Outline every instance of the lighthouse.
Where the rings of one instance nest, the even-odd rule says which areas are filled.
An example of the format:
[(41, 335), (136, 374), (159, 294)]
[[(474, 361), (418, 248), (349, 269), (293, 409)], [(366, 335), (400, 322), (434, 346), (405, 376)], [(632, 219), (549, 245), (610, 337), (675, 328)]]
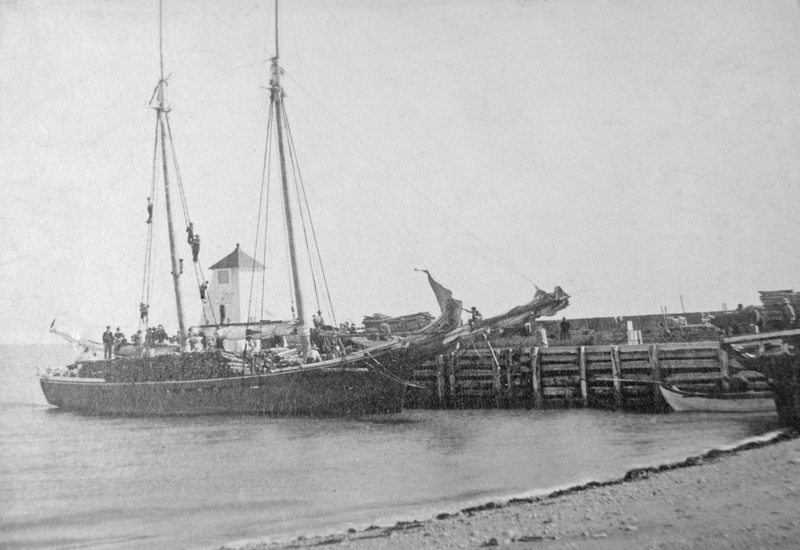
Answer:
[(209, 268), (212, 272), (203, 306), (204, 310), (202, 324), (220, 324), (241, 323), (260, 320), (253, 315), (260, 316), (260, 312), (251, 312), (251, 319), (247, 318), (249, 306), (249, 286), (254, 274), (258, 275), (265, 270), (264, 266), (241, 250), (238, 243), (234, 251), (220, 260)]

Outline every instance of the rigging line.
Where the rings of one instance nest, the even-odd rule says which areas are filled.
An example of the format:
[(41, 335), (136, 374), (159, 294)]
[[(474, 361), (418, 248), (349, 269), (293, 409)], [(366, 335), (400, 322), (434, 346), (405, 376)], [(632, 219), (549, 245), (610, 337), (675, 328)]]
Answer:
[[(286, 206), (286, 199), (284, 196), (283, 185), (278, 185), (280, 196), (279, 198), (284, 206), (280, 210), (282, 215), (284, 244), (286, 255), (287, 278), (289, 286), (289, 293), (293, 317), (295, 317), (295, 308), (297, 304), (295, 302), (295, 292), (292, 274), (291, 260), (290, 256)], [(277, 109), (273, 102), (271, 108)], [(277, 134), (277, 123), (275, 127)]]
[[(198, 293), (201, 283), (202, 285), (205, 280), (203, 273), (202, 267), (199, 261), (197, 263), (193, 262), (195, 266), (194, 268), (198, 287)], [(212, 313), (212, 318), (216, 324), (216, 318), (210, 296), (206, 288), (206, 297), (209, 301), (210, 308)], [(207, 324), (208, 318), (206, 314), (205, 307), (201, 299), (201, 305), (203, 312), (203, 316)]]
[[(148, 226), (145, 257), (141, 299), (141, 303), (148, 303), (149, 299), (149, 289), (148, 282), (150, 267), (150, 260), (151, 256), (153, 224), (151, 222)], [(153, 171), (151, 177), (150, 194), (149, 196), (152, 202), (154, 196), (157, 169), (158, 133), (159, 123), (156, 119), (153, 159)], [(153, 209), (156, 207), (153, 202)]]
[(272, 157), (269, 154), (271, 143), (272, 129), (272, 111), (270, 108), (270, 113), (267, 131), (267, 144), (265, 148), (265, 159), (266, 169), (262, 174), (262, 186), (266, 185), (265, 213), (264, 216), (265, 222), (262, 258), (262, 262), (264, 266), (264, 274), (262, 277), (261, 300), (262, 316), (265, 309), (265, 298), (267, 255), (267, 246), (269, 234), (269, 218), (270, 192), (271, 188), (269, 184), (271, 171), (271, 161)]
[[(376, 211), (380, 210), (380, 206), (378, 202), (374, 200), (374, 196), (372, 192), (361, 184), (345, 162), (340, 158), (324, 138), (314, 127), (311, 122), (303, 113), (301, 109), (297, 108), (296, 111), (300, 113), (300, 115), (307, 124), (310, 129), (314, 132), (327, 149), (336, 159), (351, 179), (371, 202), (375, 207)], [(409, 266), (416, 266), (425, 262), (423, 258), (401, 240), (399, 243), (404, 253), (404, 259)], [(297, 107), (297, 103), (292, 103)]]
[(296, 157), (296, 151), (293, 150), (293, 143), (291, 137), (291, 133), (286, 115), (285, 108), (281, 102), (281, 107), (283, 110), (284, 120), (284, 124), (286, 128), (288, 139), (290, 161), (292, 166), (292, 172), (294, 183), (294, 187), (298, 203), (298, 209), (300, 214), (304, 240), (308, 258), (317, 307), (317, 311), (321, 312), (318, 287), (315, 273), (313, 267), (313, 260), (309, 244), (308, 235), (305, 219), (307, 213), (310, 219), (310, 212), (304, 213), (301, 203), (300, 190), (302, 183), (299, 176), (298, 161)]
[[(167, 133), (170, 144), (170, 149), (181, 201), (181, 205), (184, 216), (185, 226), (188, 227), (191, 220), (188, 207), (188, 202), (186, 198), (185, 189), (180, 171), (173, 137), (170, 123), (168, 113), (165, 113), (165, 117), (167, 129)], [(194, 267), (198, 288), (205, 280), (205, 276), (202, 265), (199, 261), (194, 263)], [(212, 306), (212, 315), (216, 323), (216, 316)], [(203, 306), (203, 314), (206, 318), (205, 309)]]
[(181, 200), (181, 204), (185, 220), (185, 225), (187, 228), (190, 221), (188, 206), (179, 167), (173, 138), (168, 113), (164, 112), (167, 126), (167, 132), (170, 144), (170, 148), (177, 181)]
[[(270, 142), (269, 137), (272, 120), (272, 110), (270, 110), (266, 133), (264, 159), (263, 158), (261, 185), (257, 218), (257, 223), (254, 247), (254, 254), (257, 259), (258, 255), (258, 248), (262, 214), (262, 208), (264, 205), (264, 198), (265, 178), (267, 167), (267, 160)], [(250, 291), (248, 301), (248, 310), (247, 321), (249, 324), (250, 315), (252, 307), (253, 295), (255, 283), (255, 266), (254, 264), (251, 274)], [(264, 239), (266, 242), (266, 222), (265, 225), (265, 235)], [(263, 283), (262, 285), (262, 301), (263, 299)]]
[[(330, 293), (329, 287), (323, 261), (322, 260), (317, 237), (313, 220), (308, 202), (306, 191), (298, 161), (297, 166), (298, 178), (302, 192), (303, 199), (308, 216), (310, 226), (320, 268), (324, 286), (331, 312), (331, 318), (334, 326), (338, 326), (335, 315), (335, 310)], [(284, 106), (284, 119), (286, 122), (287, 132), (289, 139), (290, 148), (296, 159), (296, 149), (294, 144), (293, 135), (288, 123), (288, 119)]]
[(534, 286), (539, 288), (534, 282), (502, 256), (484, 242), (448, 212), (440, 207), (430, 198), (379, 155), (354, 133), (351, 131), (306, 90), (290, 74), (285, 73), (299, 88), (340, 126), (366, 149), (402, 181), (423, 198), (432, 206), (473, 239), (512, 270)]

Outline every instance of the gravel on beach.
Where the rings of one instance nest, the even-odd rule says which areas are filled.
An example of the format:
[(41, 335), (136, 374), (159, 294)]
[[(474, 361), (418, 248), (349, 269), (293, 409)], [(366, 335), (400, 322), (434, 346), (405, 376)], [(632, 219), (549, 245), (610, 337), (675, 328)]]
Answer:
[(599, 549), (742, 549), (775, 548), (796, 549), (800, 547), (800, 438), (796, 432), (785, 432), (768, 443), (752, 443), (733, 451), (714, 451), (674, 465), (630, 471), (623, 480), (600, 484), (593, 484), (531, 500), (521, 500), (469, 509), (437, 519), (324, 537), (301, 538), (279, 544), (248, 544), (236, 548), (250, 550), (273, 550), (293, 548), (325, 548), (414, 550), (420, 548), (463, 549), (502, 547), (510, 550)]

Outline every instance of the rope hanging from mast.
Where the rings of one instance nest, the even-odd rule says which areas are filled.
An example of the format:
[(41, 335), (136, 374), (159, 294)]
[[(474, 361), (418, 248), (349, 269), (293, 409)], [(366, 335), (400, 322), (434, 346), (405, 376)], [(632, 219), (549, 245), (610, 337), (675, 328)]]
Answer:
[[(284, 115), (284, 122), (287, 130), (289, 150), (293, 169), (296, 173), (295, 178), (296, 185), (295, 186), (298, 202), (301, 206), (300, 210), (303, 221), (303, 229), (308, 258), (310, 265), (312, 262), (312, 254), (308, 239), (308, 235), (306, 229), (305, 218), (307, 216), (317, 261), (321, 273), (322, 281), (327, 298), (330, 307), (331, 319), (334, 325), (337, 326), (336, 318), (321, 254), (314, 224), (312, 218), (304, 183), (300, 169), (292, 133), (286, 113), (284, 104), (282, 104)], [(316, 276), (312, 268), (312, 277), (317, 305), (318, 311), (321, 311), (319, 292), (317, 286)]]
[[(270, 164), (270, 157), (269, 155), (273, 115), (271, 108), (270, 110), (267, 127), (265, 150), (262, 168), (262, 174), (261, 187), (259, 199), (259, 208), (257, 218), (256, 235), (254, 247), (254, 253), (258, 259), (258, 248), (260, 233), (262, 211), (262, 207), (266, 210), (264, 228), (264, 251), (262, 257), (262, 264), (266, 266), (266, 246), (269, 226), (267, 222), (270, 186), (266, 184), (269, 180)], [(248, 303), (248, 309), (247, 322), (249, 323), (253, 300), (253, 296), (255, 285), (255, 266), (251, 273), (250, 292)], [(261, 300), (261, 309), (264, 309), (265, 282), (265, 277), (262, 277)], [(264, 201), (265, 187), (266, 189), (266, 205)]]

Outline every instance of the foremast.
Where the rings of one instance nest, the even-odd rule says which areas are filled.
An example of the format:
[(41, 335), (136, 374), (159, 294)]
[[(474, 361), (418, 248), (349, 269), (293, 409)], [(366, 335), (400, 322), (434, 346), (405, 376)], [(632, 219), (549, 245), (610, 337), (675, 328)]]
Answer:
[(300, 338), (303, 356), (307, 356), (311, 348), (310, 339), (310, 329), (311, 323), (305, 303), (298, 263), (298, 255), (294, 227), (294, 219), (291, 204), (291, 197), (286, 167), (283, 131), (283, 91), (280, 84), (279, 44), (278, 21), (278, 0), (275, 0), (275, 55), (272, 61), (271, 92), (271, 107), (275, 110), (279, 158), (283, 196), (283, 203), (292, 276), (297, 312), (297, 333)]
[(176, 301), (176, 308), (178, 323), (178, 336), (181, 349), (185, 349), (187, 344), (187, 326), (185, 315), (183, 293), (180, 282), (182, 271), (181, 262), (178, 253), (175, 231), (175, 223), (173, 217), (173, 204), (172, 189), (170, 185), (168, 165), (167, 144), (168, 115), (169, 109), (166, 104), (165, 91), (166, 80), (164, 76), (163, 47), (163, 1), (159, 1), (159, 22), (160, 78), (158, 86), (156, 111), (161, 141), (162, 166), (165, 192), (165, 197), (172, 275)]

